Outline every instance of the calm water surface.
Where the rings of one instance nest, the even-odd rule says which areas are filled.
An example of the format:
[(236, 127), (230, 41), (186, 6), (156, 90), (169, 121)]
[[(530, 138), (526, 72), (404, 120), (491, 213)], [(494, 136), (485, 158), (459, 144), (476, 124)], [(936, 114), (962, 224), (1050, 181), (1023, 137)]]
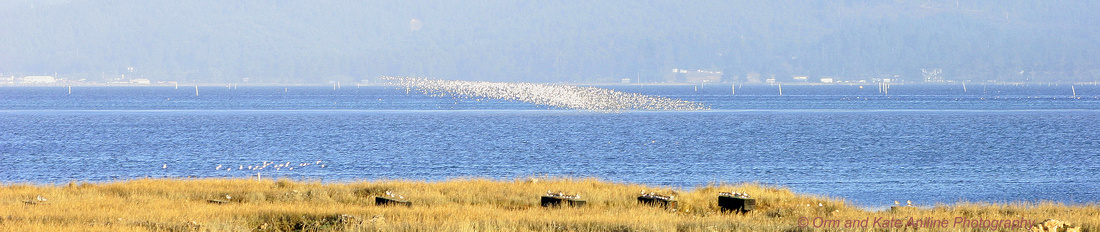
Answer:
[[(71, 181), (107, 181), (151, 177), (237, 177), (256, 176), (345, 181), (368, 179), (443, 180), (466, 177), (509, 179), (541, 175), (593, 177), (616, 181), (692, 188), (710, 183), (758, 182), (789, 187), (798, 192), (842, 197), (864, 206), (880, 206), (907, 199), (920, 203), (971, 201), (1056, 201), (1079, 203), (1100, 201), (1100, 86), (968, 85), (965, 93), (960, 85), (894, 85), (886, 96), (875, 85), (783, 86), (783, 96), (778, 96), (778, 86), (744, 85), (734, 91), (730, 85), (696, 86), (602, 86), (611, 89), (703, 102), (714, 110), (699, 112), (631, 112), (608, 114), (539, 107), (520, 102), (488, 101), (431, 97), (391, 87), (243, 87), (200, 87), (196, 97), (193, 87), (74, 87), (70, 95), (66, 87), (0, 87), (0, 182), (63, 183)], [(248, 170), (265, 162), (290, 163), (291, 168)]]

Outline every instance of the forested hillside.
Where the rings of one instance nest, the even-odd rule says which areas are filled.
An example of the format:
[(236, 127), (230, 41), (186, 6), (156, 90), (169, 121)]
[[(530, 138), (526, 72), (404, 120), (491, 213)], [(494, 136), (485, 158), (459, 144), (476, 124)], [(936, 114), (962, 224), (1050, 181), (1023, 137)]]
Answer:
[(297, 83), (351, 82), (381, 76), (426, 76), (462, 80), (557, 82), (610, 82), (642, 76), (645, 81), (663, 81), (672, 68), (723, 71), (723, 81), (758, 81), (748, 76), (787, 78), (794, 76), (833, 77), (840, 79), (900, 78), (905, 81), (923, 81), (921, 69), (941, 69), (946, 80), (1053, 81), (1100, 81), (1100, 5), (1095, 1), (996, 0), (845, 1), (825, 0), (617, 1), (442, 1), (234, 0), (147, 1), (141, 0), (6, 0), (0, 3), (0, 75), (57, 74), (64, 78), (98, 80), (126, 73), (151, 79), (190, 82), (241, 82), (244, 77), (254, 82)]

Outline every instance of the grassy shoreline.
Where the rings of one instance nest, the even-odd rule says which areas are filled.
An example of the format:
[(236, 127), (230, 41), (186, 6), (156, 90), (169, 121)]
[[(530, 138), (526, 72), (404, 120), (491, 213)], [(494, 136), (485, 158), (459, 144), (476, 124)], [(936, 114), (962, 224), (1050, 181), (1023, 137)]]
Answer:
[[(587, 179), (553, 178), (516, 180), (459, 179), (437, 182), (392, 180), (328, 183), (263, 179), (143, 179), (103, 183), (73, 183), (63, 185), (5, 184), (0, 190), (0, 227), (13, 231), (472, 231), (806, 231), (828, 229), (832, 230), (1003, 231), (1022, 231), (1041, 221), (1051, 218), (1072, 223), (1085, 231), (1100, 231), (1100, 205), (1069, 205), (1054, 203), (961, 203), (923, 207), (904, 207), (897, 210), (871, 211), (854, 206), (840, 199), (794, 193), (787, 189), (751, 184), (704, 186), (689, 190)], [(745, 214), (722, 212), (716, 202), (718, 192), (741, 191), (757, 198), (757, 209)], [(548, 191), (561, 191), (580, 195), (588, 203), (583, 207), (546, 208), (539, 206), (539, 198)], [(679, 202), (677, 210), (665, 209), (637, 203), (636, 198), (643, 191), (674, 195)], [(413, 207), (374, 206), (374, 196), (385, 196), (387, 191), (402, 196), (413, 203)], [(1024, 228), (986, 225), (994, 222), (1016, 223)]]

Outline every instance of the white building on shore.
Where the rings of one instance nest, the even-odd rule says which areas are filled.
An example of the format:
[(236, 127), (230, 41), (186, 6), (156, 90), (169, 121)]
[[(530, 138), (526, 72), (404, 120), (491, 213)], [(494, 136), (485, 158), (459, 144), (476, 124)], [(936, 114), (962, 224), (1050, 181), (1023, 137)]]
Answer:
[(22, 78), (22, 83), (27, 84), (47, 84), (54, 83), (57, 81), (55, 77), (51, 76), (26, 76)]

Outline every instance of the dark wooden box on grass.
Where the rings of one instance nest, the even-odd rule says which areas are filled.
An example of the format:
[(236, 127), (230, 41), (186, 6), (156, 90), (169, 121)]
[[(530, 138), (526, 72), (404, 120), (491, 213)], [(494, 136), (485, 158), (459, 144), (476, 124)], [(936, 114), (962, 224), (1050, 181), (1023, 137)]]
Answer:
[(582, 200), (567, 198), (552, 196), (541, 196), (541, 206), (546, 207), (556, 207), (564, 205), (562, 204), (568, 205), (574, 207), (580, 207), (585, 205), (587, 201)]
[(675, 209), (678, 203), (676, 200), (672, 200), (653, 197), (645, 196), (639, 196), (637, 199), (639, 203), (657, 206), (666, 208), (671, 209)]
[(733, 211), (743, 213), (753, 210), (756, 204), (756, 200), (752, 198), (748, 198), (728, 196), (718, 196), (718, 204), (721, 208), (722, 211)]
[(411, 207), (411, 202), (407, 201), (389, 198), (383, 197), (375, 197), (375, 201), (376, 205), (395, 205), (402, 206)]

